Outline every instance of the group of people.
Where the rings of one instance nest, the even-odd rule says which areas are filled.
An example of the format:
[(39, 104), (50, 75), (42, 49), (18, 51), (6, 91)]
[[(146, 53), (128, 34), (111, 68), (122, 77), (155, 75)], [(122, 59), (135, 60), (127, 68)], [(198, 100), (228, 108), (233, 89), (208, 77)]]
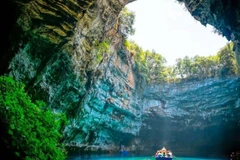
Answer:
[(163, 150), (158, 150), (155, 155), (156, 158), (159, 157), (163, 158), (162, 157), (168, 158), (172, 158), (172, 156), (173, 156), (171, 151), (169, 150), (165, 150), (161, 149)]
[(236, 151), (238, 152), (232, 152), (230, 156), (230, 160), (240, 160), (240, 151)]

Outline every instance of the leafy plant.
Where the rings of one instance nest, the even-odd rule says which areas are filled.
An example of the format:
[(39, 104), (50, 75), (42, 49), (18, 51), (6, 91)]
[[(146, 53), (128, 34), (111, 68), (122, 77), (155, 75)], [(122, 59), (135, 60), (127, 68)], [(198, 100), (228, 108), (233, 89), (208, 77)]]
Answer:
[(230, 76), (239, 74), (238, 73), (238, 68), (233, 49), (233, 45), (234, 44), (230, 43), (225, 46), (214, 56), (205, 56), (207, 57), (201, 56), (196, 56), (192, 58), (186, 57), (182, 59), (180, 58), (176, 60), (175, 71), (177, 75), (178, 76), (183, 80), (199, 80), (207, 78), (220, 77)]
[(109, 40), (105, 40), (107, 41), (100, 42), (98, 41), (94, 43), (94, 44), (96, 51), (96, 59), (98, 65), (101, 61), (102, 61), (104, 53), (109, 53), (110, 51), (109, 52), (110, 47), (110, 43)]
[(54, 113), (50, 110), (45, 107), (45, 103), (41, 101), (32, 102), (30, 97), (25, 93), (24, 88), (24, 84), (19, 82), (14, 81), (13, 77), (4, 76), (0, 76), (0, 123), (2, 132), (0, 136), (1, 153), (3, 151), (8, 153), (12, 157), (9, 159), (44, 160), (64, 160), (66, 157), (66, 153), (63, 145), (59, 141), (61, 137), (60, 131), (65, 124), (66, 123), (66, 119), (64, 115)]
[(238, 69), (237, 62), (235, 58), (235, 55), (233, 49), (233, 43), (229, 43), (219, 51), (217, 55), (218, 55), (221, 66), (221, 74), (222, 76), (235, 75), (238, 73)]
[(126, 38), (129, 35), (133, 35), (135, 32), (135, 28), (134, 30), (133, 25), (135, 21), (135, 14), (132, 10), (131, 12), (126, 6), (125, 9), (124, 7), (120, 14), (120, 27), (121, 31)]
[(151, 51), (147, 50), (145, 51), (134, 42), (132, 41), (127, 41), (127, 39), (124, 43), (124, 45), (128, 51), (134, 53), (133, 55), (135, 62), (135, 64), (134, 69), (138, 77), (145, 81), (149, 83), (153, 83), (166, 82), (168, 77), (168, 72), (171, 70), (164, 66), (164, 64), (166, 61), (164, 57), (161, 54), (157, 53), (153, 50)]
[(174, 66), (168, 67), (164, 64), (166, 61), (164, 57), (160, 54), (155, 52), (154, 50), (152, 51), (147, 50), (145, 51), (134, 42), (125, 40), (124, 43), (125, 48), (130, 52), (134, 53), (133, 55), (135, 62), (135, 67), (134, 67), (136, 75), (141, 79), (150, 83), (170, 83), (183, 81), (196, 80), (201, 80), (206, 78), (221, 77), (228, 76), (237, 75), (239, 72), (236, 60), (233, 49), (233, 43), (230, 43), (223, 47), (216, 55), (212, 56), (201, 56), (178, 58)]

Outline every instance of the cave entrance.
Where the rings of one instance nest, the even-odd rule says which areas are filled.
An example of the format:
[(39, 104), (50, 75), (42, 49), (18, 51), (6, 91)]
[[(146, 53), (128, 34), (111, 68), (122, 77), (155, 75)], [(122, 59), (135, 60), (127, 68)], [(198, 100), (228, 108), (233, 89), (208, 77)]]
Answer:
[(202, 56), (215, 55), (220, 49), (226, 45), (227, 39), (215, 33), (213, 27), (209, 25), (205, 27), (198, 21), (194, 19), (183, 4), (179, 4), (176, 0), (153, 0), (149, 1), (139, 0), (128, 4), (126, 7), (130, 10), (134, 12), (136, 16), (135, 19), (134, 27), (136, 30), (134, 35), (129, 37), (129, 39), (132, 39), (144, 49), (150, 50), (154, 49), (158, 53), (159, 53), (165, 57), (167, 61), (167, 64), (172, 65), (174, 64), (177, 58), (182, 58), (186, 56), (192, 57), (196, 55)]
[[(135, 35), (127, 37), (132, 40), (145, 50), (155, 50), (155, 52), (160, 53), (167, 61), (169, 66), (174, 65), (177, 58), (200, 56), (205, 56), (216, 55), (222, 48), (226, 46), (229, 42), (226, 38), (214, 32), (216, 32), (213, 26), (208, 25), (204, 27), (201, 23), (194, 19), (184, 6), (179, 4), (174, 0), (158, 0), (144, 1), (138, 0), (127, 5), (126, 7), (135, 13), (136, 19), (134, 26), (136, 30)], [(146, 129), (142, 128), (141, 135), (146, 142), (155, 149), (163, 147), (163, 145), (168, 148), (174, 147), (174, 144), (181, 142), (180, 146), (186, 143), (185, 150), (180, 151), (179, 146), (173, 149), (178, 150), (179, 154), (188, 153), (184, 156), (192, 156), (188, 154), (202, 156), (226, 156), (232, 151), (240, 149), (238, 145), (239, 141), (236, 135), (238, 135), (240, 131), (235, 123), (223, 123), (223, 125), (194, 130), (190, 129), (183, 129), (179, 128), (179, 133), (171, 129), (175, 127), (178, 128), (179, 122), (171, 124), (165, 119), (156, 119), (154, 120), (150, 119), (146, 124)], [(224, 75), (228, 75), (227, 68), (223, 68), (219, 71)], [(218, 116), (216, 121), (222, 121), (222, 117)], [(197, 122), (202, 120), (202, 116), (201, 118), (192, 120)], [(186, 75), (179, 75), (181, 77), (185, 79)], [(169, 141), (165, 141), (165, 139), (169, 139)]]

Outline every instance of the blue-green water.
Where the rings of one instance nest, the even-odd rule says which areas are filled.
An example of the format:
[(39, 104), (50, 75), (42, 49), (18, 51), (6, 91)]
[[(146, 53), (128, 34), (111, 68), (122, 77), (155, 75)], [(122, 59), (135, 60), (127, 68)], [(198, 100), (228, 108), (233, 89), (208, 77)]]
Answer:
[[(140, 157), (110, 157), (94, 156), (89, 157), (77, 156), (73, 156), (71, 157), (70, 157), (66, 160), (155, 160), (155, 158), (150, 156)], [(172, 159), (175, 160), (227, 160), (229, 159), (219, 158), (202, 158), (186, 157), (176, 157)]]

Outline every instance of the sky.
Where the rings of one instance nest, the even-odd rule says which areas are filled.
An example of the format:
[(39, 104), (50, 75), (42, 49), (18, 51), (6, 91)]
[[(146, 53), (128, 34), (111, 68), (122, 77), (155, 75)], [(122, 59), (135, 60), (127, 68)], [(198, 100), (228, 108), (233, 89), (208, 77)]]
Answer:
[(127, 8), (136, 14), (134, 27), (135, 29), (135, 35), (129, 37), (129, 39), (134, 41), (145, 50), (154, 50), (159, 53), (165, 57), (167, 61), (167, 65), (174, 65), (176, 58), (182, 58), (186, 56), (193, 57), (196, 55), (205, 56), (211, 55), (215, 55), (222, 47), (228, 43), (227, 39), (213, 32), (213, 27), (209, 25), (204, 26), (193, 18), (183, 5), (181, 5), (174, 0), (138, 0), (127, 5)]

